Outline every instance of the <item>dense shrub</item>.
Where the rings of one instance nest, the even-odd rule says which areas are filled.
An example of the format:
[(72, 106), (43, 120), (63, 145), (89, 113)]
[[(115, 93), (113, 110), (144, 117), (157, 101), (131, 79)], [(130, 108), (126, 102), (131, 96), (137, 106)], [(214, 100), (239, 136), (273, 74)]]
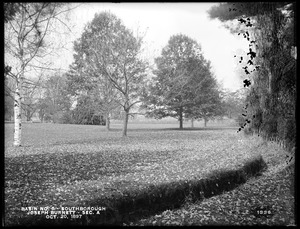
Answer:
[(101, 106), (101, 103), (97, 103), (87, 96), (83, 96), (78, 99), (78, 102), (75, 108), (72, 112), (72, 121), (74, 124), (93, 125), (104, 125), (107, 123), (106, 122), (102, 114), (98, 111)]
[(52, 116), (49, 114), (45, 114), (44, 119), (45, 122), (51, 122), (52, 120)]
[(245, 174), (245, 176), (250, 177), (260, 175), (262, 171), (264, 171), (267, 167), (267, 165), (263, 159), (262, 156), (260, 156), (251, 161), (249, 161), (244, 164), (243, 171)]
[(96, 115), (94, 114), (91, 119), (92, 119), (92, 124), (95, 125), (106, 125), (106, 121), (102, 115)]
[(60, 120), (60, 123), (65, 124), (73, 124), (74, 122), (74, 120), (73, 120), (71, 111), (67, 111), (69, 112), (64, 112)]

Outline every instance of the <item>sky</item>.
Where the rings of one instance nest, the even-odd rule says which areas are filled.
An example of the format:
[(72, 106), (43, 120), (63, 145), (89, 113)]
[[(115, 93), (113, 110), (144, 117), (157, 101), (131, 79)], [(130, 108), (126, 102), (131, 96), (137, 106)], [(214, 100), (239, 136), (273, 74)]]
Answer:
[(212, 70), (218, 81), (225, 88), (231, 90), (235, 90), (242, 87), (242, 81), (238, 74), (235, 55), (248, 48), (248, 44), (246, 40), (236, 34), (231, 34), (229, 30), (225, 28), (221, 22), (216, 19), (210, 20), (207, 12), (215, 3), (193, 2), (195, 3), (82, 3), (75, 9), (70, 12), (69, 16), (68, 26), (72, 32), (66, 37), (68, 44), (65, 49), (64, 58), (57, 60), (57, 64), (64, 68), (68, 68), (68, 65), (72, 63), (73, 59), (72, 43), (75, 39), (80, 37), (85, 25), (93, 19), (95, 14), (105, 11), (109, 11), (114, 14), (123, 21), (124, 25), (135, 32), (138, 31), (145, 34), (144, 40), (145, 46), (145, 55), (151, 60), (160, 55), (162, 48), (166, 46), (170, 37), (177, 34), (184, 34), (197, 41), (201, 46), (205, 58), (211, 61)]

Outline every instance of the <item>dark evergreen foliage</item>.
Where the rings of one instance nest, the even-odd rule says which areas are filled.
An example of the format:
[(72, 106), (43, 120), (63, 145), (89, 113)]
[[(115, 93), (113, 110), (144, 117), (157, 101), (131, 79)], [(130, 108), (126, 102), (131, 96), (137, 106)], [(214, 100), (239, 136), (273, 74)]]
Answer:
[[(223, 21), (234, 20), (238, 20), (241, 26), (247, 22), (252, 23), (253, 28), (251, 30), (255, 40), (247, 39), (251, 42), (255, 42), (256, 46), (255, 50), (250, 48), (248, 54), (251, 54), (251, 65), (255, 65), (256, 71), (248, 74), (251, 84), (244, 85), (251, 87), (246, 100), (248, 107), (248, 117), (240, 118), (241, 122), (243, 118), (245, 123), (251, 119), (250, 129), (252, 128), (267, 140), (275, 140), (282, 143), (287, 150), (291, 150), (295, 147), (296, 139), (296, 54), (295, 46), (296, 36), (294, 30), (295, 25), (294, 16), (295, 2), (263, 2), (259, 3), (249, 2), (236, 3), (223, 3), (218, 6), (212, 7), (209, 13), (211, 18), (217, 18)], [(244, 129), (244, 124), (242, 124), (239, 130)], [(233, 28), (232, 31), (237, 31)]]
[(70, 119), (72, 123), (76, 124), (93, 125), (105, 125), (106, 123), (104, 118), (103, 115), (98, 112), (97, 111), (97, 105), (100, 106), (99, 102), (93, 100), (91, 97), (87, 96), (81, 96), (78, 100), (76, 107), (72, 112), (72, 118)]

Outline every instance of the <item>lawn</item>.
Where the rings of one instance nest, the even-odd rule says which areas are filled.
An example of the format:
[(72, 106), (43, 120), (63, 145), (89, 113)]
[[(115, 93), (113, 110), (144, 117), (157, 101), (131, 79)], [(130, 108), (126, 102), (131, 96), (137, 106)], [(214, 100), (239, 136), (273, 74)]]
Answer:
[[(109, 197), (137, 190), (146, 190), (150, 187), (173, 182), (204, 178), (210, 171), (222, 169), (238, 169), (249, 159), (261, 154), (269, 167), (268, 171), (284, 166), (286, 153), (273, 144), (266, 147), (261, 140), (255, 137), (247, 137), (237, 131), (236, 127), (217, 127), (177, 129), (178, 124), (153, 124), (129, 123), (128, 137), (121, 138), (121, 124), (112, 124), (112, 131), (107, 132), (103, 126), (92, 126), (33, 123), (35, 124), (23, 124), (23, 146), (18, 148), (12, 147), (13, 133), (13, 124), (5, 124), (5, 207), (6, 225), (12, 225), (17, 223), (20, 216), (25, 216), (26, 212), (20, 211), (21, 207), (36, 206), (81, 206), (86, 202), (93, 203), (94, 200), (104, 197)], [(152, 224), (154, 220), (150, 219), (142, 221), (139, 224)], [(179, 219), (174, 222), (183, 224)], [(192, 221), (197, 225), (200, 221)]]

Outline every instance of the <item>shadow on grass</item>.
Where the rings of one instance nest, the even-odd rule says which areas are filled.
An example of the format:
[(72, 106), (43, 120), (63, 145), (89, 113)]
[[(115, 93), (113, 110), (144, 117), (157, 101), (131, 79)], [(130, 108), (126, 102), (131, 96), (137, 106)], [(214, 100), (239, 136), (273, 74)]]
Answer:
[[(130, 128), (129, 126), (128, 131), (129, 132), (154, 132), (173, 131), (206, 131), (217, 130), (215, 131), (222, 130), (238, 130), (238, 127), (226, 126), (222, 127), (194, 127), (196, 128), (187, 127), (182, 129), (178, 128)], [(120, 132), (123, 130), (120, 128), (114, 128), (109, 131), (111, 132)]]
[(221, 127), (217, 127), (217, 126), (215, 127), (195, 127), (193, 128), (189, 127), (181, 129), (179, 128), (166, 128), (163, 130), (170, 131), (202, 131), (219, 130), (236, 129), (238, 128), (236, 127), (227, 126)]

